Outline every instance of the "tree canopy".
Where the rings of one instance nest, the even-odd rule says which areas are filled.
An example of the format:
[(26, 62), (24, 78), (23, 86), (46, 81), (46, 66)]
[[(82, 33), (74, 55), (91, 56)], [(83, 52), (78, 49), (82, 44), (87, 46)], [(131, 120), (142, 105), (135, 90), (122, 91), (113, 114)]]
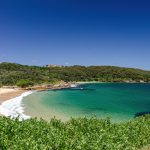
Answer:
[(16, 85), (21, 80), (25, 80), (33, 84), (52, 83), (63, 80), (67, 82), (72, 81), (90, 81), (111, 82), (124, 82), (128, 81), (131, 82), (133, 81), (138, 82), (142, 81), (146, 82), (150, 82), (150, 71), (146, 71), (138, 69), (112, 66), (73, 66), (53, 67), (48, 67), (32, 66), (22, 65), (14, 63), (6, 63), (6, 62), (0, 64), (0, 81), (2, 85)]

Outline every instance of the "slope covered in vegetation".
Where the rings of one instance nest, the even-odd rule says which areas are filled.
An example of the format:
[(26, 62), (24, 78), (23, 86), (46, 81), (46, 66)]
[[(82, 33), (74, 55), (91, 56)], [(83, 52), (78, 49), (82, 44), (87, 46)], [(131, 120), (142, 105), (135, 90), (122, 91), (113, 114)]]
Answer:
[(72, 119), (69, 121), (64, 123), (58, 120), (53, 119), (49, 122), (41, 120), (32, 119), (20, 122), (16, 119), (17, 120), (12, 120), (8, 118), (4, 118), (0, 117), (0, 149), (4, 150), (6, 149), (15, 150), (22, 149), (27, 150), (25, 149), (58, 150), (132, 150), (140, 148), (145, 145), (150, 144), (150, 116), (146, 116), (137, 118), (129, 122), (120, 124), (115, 124), (111, 123), (109, 119), (104, 120), (100, 120), (95, 118), (88, 119), (86, 118)]
[(20, 84), (20, 80), (24, 80), (31, 85), (43, 83), (51, 83), (62, 80), (67, 82), (70, 81), (96, 81), (111, 82), (115, 82), (134, 81), (138, 82), (141, 80), (148, 82), (150, 81), (150, 71), (146, 71), (138, 69), (126, 68), (111, 66), (91, 66), (87, 67), (83, 66), (75, 66), (55, 67), (49, 67), (29, 66), (12, 63), (1, 63), (0, 66), (0, 84), (3, 85), (13, 85)]

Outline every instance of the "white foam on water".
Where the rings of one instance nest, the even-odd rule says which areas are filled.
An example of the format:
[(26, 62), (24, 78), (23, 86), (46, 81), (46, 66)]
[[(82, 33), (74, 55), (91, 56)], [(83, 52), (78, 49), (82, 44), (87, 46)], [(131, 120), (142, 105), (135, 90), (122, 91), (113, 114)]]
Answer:
[(5, 116), (8, 117), (13, 118), (11, 119), (16, 118), (17, 118), (17, 116), (20, 121), (31, 118), (31, 117), (24, 114), (24, 104), (23, 106), (22, 101), (23, 97), (27, 96), (33, 93), (35, 91), (29, 91), (27, 92), (26, 92), (17, 97), (11, 99), (3, 102), (0, 106), (0, 113)]

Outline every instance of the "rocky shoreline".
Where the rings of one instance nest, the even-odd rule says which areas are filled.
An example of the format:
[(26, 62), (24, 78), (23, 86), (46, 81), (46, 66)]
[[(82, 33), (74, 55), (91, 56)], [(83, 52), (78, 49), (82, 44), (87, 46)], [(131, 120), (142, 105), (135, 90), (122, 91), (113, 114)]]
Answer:
[(70, 82), (69, 83), (63, 82), (64, 83), (54, 84), (50, 84), (38, 85), (26, 88), (23, 89), (28, 90), (34, 90), (38, 91), (51, 90), (63, 89), (68, 88), (75, 87), (79, 84), (78, 83), (74, 83)]
[(133, 83), (148, 83), (150, 82), (145, 82), (141, 80), (140, 82), (132, 81), (127, 80), (129, 81), (117, 82), (101, 82), (97, 81), (81, 82), (67, 82), (61, 81), (60, 83), (54, 84), (46, 84), (36, 85), (28, 87), (23, 88), (15, 86), (5, 86), (1, 87), (4, 88), (12, 90), (12, 89), (17, 90), (21, 90), (25, 91), (28, 90), (26, 91), (31, 90), (41, 91), (48, 90), (52, 90), (63, 89), (67, 88), (76, 87), (80, 84), (93, 83), (130, 83), (128, 84)]

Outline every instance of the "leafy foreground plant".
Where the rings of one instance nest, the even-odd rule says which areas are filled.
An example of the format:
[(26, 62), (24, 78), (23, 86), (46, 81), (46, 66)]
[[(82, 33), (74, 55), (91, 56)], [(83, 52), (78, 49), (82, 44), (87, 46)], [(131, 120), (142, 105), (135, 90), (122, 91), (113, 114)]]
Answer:
[(33, 150), (37, 149), (46, 150), (44, 149), (53, 150), (111, 150), (132, 150), (140, 148), (146, 145), (150, 144), (150, 115), (145, 115), (147, 116), (137, 118), (133, 120), (126, 123), (118, 124), (111, 123), (109, 119), (102, 120), (94, 118), (89, 119), (85, 118), (73, 119), (65, 123), (55, 119), (53, 119), (49, 122), (42, 120), (38, 121), (37, 119), (33, 119), (27, 120), (20, 122), (16, 119), (17, 120), (12, 120), (8, 118), (4, 117), (0, 117), (0, 149), (5, 150), (5, 149), (16, 150), (24, 149), (24, 150), (28, 149), (33, 149)]

